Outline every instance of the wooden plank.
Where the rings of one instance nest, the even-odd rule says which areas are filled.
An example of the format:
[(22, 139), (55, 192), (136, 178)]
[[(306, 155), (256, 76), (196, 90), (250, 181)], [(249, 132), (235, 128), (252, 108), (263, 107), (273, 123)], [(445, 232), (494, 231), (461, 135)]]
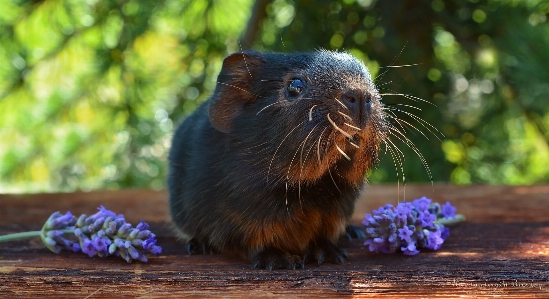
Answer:
[[(57, 255), (50, 252), (36, 239), (0, 244), (0, 298), (27, 298), (33, 296), (49, 298), (131, 298), (135, 297), (162, 298), (242, 298), (285, 297), (332, 298), (336, 296), (361, 297), (490, 297), (495, 295), (505, 297), (549, 297), (549, 185), (528, 187), (490, 186), (471, 186), (461, 187), (444, 185), (426, 186), (406, 186), (406, 198), (411, 199), (425, 195), (439, 202), (451, 201), (467, 218), (467, 222), (452, 229), (452, 235), (438, 252), (426, 251), (412, 257), (400, 255), (377, 255), (369, 253), (359, 240), (343, 240), (340, 244), (350, 252), (350, 259), (343, 265), (324, 264), (320, 265), (308, 264), (304, 270), (291, 271), (283, 270), (270, 271), (249, 269), (249, 262), (222, 255), (187, 255), (172, 234), (168, 223), (167, 196), (164, 191), (132, 190), (62, 194), (0, 195), (0, 234), (39, 229), (51, 213), (56, 210), (91, 214), (101, 204), (119, 213), (124, 213), (128, 221), (135, 223), (141, 219), (150, 223), (165, 251), (161, 256), (151, 257), (149, 263), (136, 262), (129, 264), (117, 259), (91, 259), (82, 254), (64, 253)], [(357, 204), (354, 222), (359, 223), (365, 213), (386, 203), (397, 203), (396, 186), (370, 186)]]

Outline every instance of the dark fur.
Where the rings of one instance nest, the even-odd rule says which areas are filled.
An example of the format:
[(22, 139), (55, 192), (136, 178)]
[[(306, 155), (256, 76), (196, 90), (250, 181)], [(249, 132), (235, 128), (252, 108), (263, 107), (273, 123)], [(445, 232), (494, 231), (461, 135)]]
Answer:
[[(353, 212), (355, 201), (365, 182), (365, 172), (376, 164), (379, 145), (388, 133), (379, 94), (363, 64), (348, 54), (320, 50), (312, 53), (284, 54), (265, 54), (249, 51), (232, 54), (225, 59), (214, 94), (180, 125), (175, 133), (169, 159), (170, 172), (168, 182), (172, 218), (183, 238), (193, 244), (202, 244), (218, 251), (238, 253), (250, 259), (254, 268), (294, 268), (303, 266), (303, 256), (321, 263), (324, 259), (340, 263), (347, 254), (335, 245)], [(300, 78), (306, 85), (305, 90), (294, 100), (289, 99), (286, 89), (291, 79)], [(353, 137), (352, 142), (328, 121), (327, 113), (335, 124)], [(351, 162), (337, 149), (336, 145), (350, 158)], [(352, 120), (348, 119), (339, 112), (347, 114)]]

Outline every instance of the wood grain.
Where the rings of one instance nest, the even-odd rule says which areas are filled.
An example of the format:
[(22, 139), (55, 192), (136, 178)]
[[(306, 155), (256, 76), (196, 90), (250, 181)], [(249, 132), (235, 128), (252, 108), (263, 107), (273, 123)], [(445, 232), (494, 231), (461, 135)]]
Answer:
[[(20, 195), (0, 195), (0, 234), (40, 229), (44, 222), (54, 210), (92, 214), (100, 204), (125, 215), (128, 222), (137, 223), (141, 218), (150, 224), (164, 250), (162, 256), (150, 257), (149, 263), (136, 262), (129, 264), (115, 258), (91, 259), (81, 254), (63, 252), (57, 255), (48, 251), (38, 239), (0, 243), (0, 298), (27, 298), (37, 296), (48, 298), (205, 298), (234, 298), (293, 297), (297, 298), (370, 297), (398, 297), (402, 298), (435, 297), (549, 297), (549, 185), (526, 187), (492, 186), (478, 186), (421, 185), (406, 187), (406, 199), (410, 200), (424, 195), (442, 203), (449, 199), (467, 218), (467, 222), (451, 229), (451, 236), (439, 251), (424, 251), (412, 258), (401, 255), (377, 255), (369, 253), (359, 240), (342, 240), (341, 245), (350, 252), (349, 260), (343, 265), (321, 264), (308, 264), (304, 270), (290, 271), (250, 270), (248, 262), (223, 255), (187, 255), (182, 244), (175, 239), (168, 225), (167, 194), (163, 191), (138, 190), (104, 191), (84, 193)], [(366, 213), (384, 204), (398, 202), (397, 186), (370, 186), (359, 200), (353, 220), (358, 224)]]

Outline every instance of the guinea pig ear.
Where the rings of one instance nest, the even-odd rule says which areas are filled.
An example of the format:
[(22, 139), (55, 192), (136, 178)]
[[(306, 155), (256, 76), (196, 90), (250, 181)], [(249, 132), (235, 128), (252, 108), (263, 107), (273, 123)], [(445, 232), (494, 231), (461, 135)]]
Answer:
[(253, 51), (245, 51), (232, 54), (224, 59), (220, 74), (218, 75), (217, 84), (209, 105), (209, 116), (212, 126), (219, 131), (226, 133), (230, 132), (232, 126), (233, 120), (241, 114), (244, 106), (248, 102), (254, 101), (256, 97), (252, 91), (252, 86), (256, 80), (253, 74), (257, 74), (257, 68), (266, 62), (264, 58), (260, 53)]

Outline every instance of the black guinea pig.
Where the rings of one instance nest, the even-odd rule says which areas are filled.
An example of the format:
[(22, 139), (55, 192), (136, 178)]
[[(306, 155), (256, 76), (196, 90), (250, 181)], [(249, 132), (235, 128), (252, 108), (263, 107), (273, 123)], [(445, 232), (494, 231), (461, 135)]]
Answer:
[(239, 254), (252, 261), (252, 268), (302, 268), (307, 261), (342, 263), (348, 255), (335, 244), (345, 232), (360, 190), (365, 186), (365, 173), (377, 163), (380, 144), (388, 135), (388, 126), (379, 94), (365, 65), (347, 53), (319, 50), (314, 52), (287, 54), (247, 51), (235, 53), (225, 58), (213, 96), (182, 122), (175, 132), (169, 156), (169, 174), (168, 181), (171, 215), (179, 234), (188, 244), (189, 252), (212, 250)]

